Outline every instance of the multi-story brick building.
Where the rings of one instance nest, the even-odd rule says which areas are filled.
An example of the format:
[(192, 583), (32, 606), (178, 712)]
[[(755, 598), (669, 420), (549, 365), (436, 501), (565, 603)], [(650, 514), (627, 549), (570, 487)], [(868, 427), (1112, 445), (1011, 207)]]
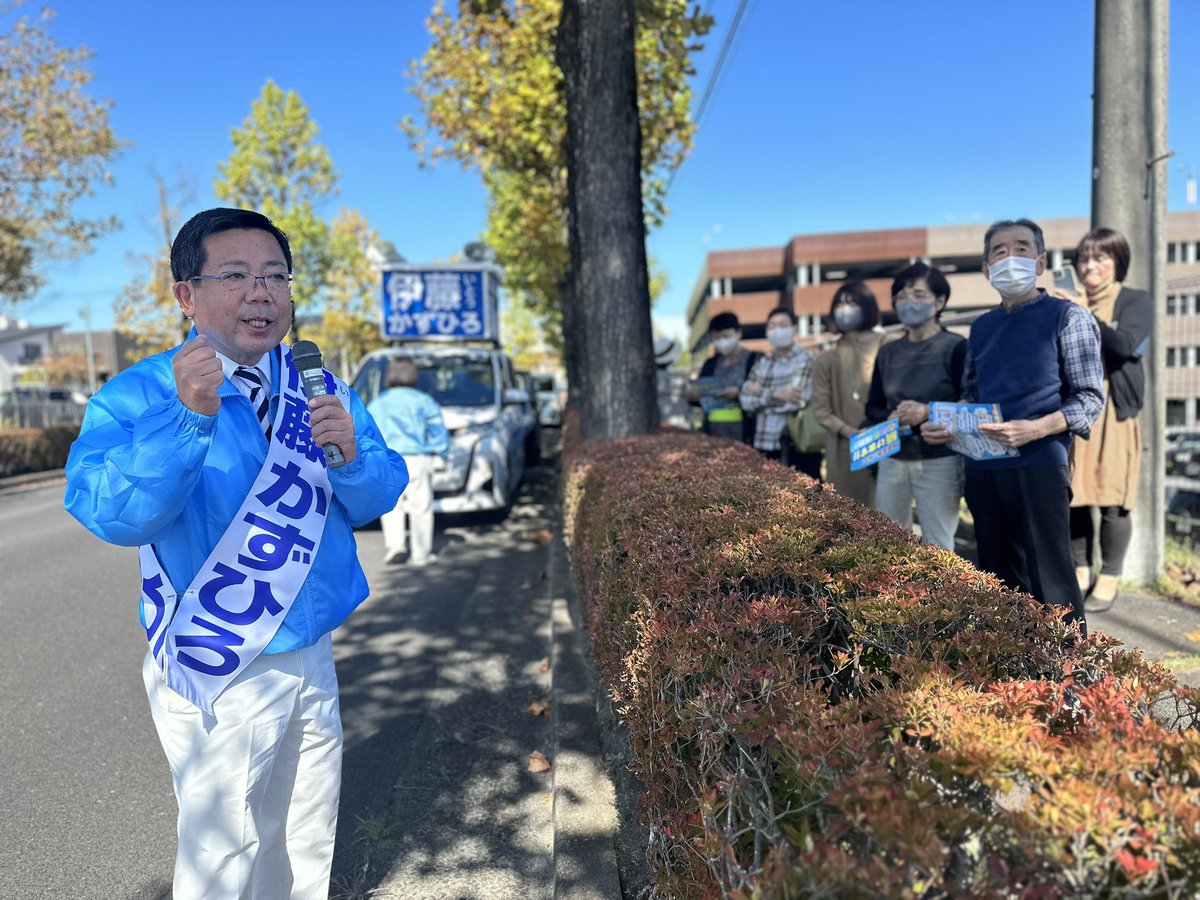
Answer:
[[(797, 314), (802, 342), (819, 345), (826, 334), (824, 325), (833, 295), (844, 280), (863, 279), (873, 289), (888, 322), (891, 309), (890, 287), (893, 276), (910, 263), (920, 260), (939, 267), (951, 286), (950, 314), (975, 312), (995, 306), (998, 298), (982, 273), (983, 238), (988, 223), (795, 236), (783, 246), (709, 252), (687, 311), (693, 357), (698, 361), (708, 355), (707, 324), (712, 315), (730, 310), (739, 316), (748, 346), (765, 349), (765, 319), (771, 308), (787, 305)], [(1167, 426), (1200, 424), (1200, 211), (1168, 214), (1167, 323)], [(1045, 233), (1048, 265), (1042, 284), (1051, 286), (1051, 270), (1070, 264), (1075, 245), (1090, 226), (1086, 218), (1039, 221)]]

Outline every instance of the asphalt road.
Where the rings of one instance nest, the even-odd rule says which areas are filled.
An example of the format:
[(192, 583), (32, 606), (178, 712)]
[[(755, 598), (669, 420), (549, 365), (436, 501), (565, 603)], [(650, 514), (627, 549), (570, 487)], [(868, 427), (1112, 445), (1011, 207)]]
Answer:
[[(439, 517), (434, 547), (441, 560), (423, 570), (385, 564), (379, 528), (358, 531), (360, 554), (373, 594), (335, 636), (346, 745), (333, 897), (549, 897), (553, 878), (551, 776), (528, 771), (531, 752), (551, 753), (550, 719), (527, 710), (549, 694), (550, 609), (548, 528), (553, 528), (553, 469), (546, 465), (531, 470), (517, 503), (503, 523), (492, 517)], [(137, 570), (134, 550), (109, 546), (89, 534), (61, 508), (62, 484), (0, 493), (0, 769), (0, 898), (168, 900), (173, 866), (175, 805), (166, 764), (152, 726), (139, 673), (145, 645), (136, 617)]]
[(175, 809), (169, 774), (151, 722), (139, 672), (146, 646), (136, 618), (137, 569), (135, 552), (109, 546), (82, 529), (62, 508), (62, 484), (0, 494), (0, 734), (0, 898), (168, 898), (173, 861)]

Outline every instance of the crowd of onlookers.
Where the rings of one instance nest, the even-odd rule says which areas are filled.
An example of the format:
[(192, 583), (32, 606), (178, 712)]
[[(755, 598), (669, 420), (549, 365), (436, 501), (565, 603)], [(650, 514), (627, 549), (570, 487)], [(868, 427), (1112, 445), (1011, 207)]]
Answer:
[[(739, 318), (727, 311), (712, 317), (709, 328), (713, 353), (683, 389), (659, 379), (664, 421), (678, 422), (683, 401), (700, 408), (705, 433), (750, 444), (765, 456), (832, 484), (838, 491), (880, 511), (907, 528), (916, 520), (925, 541), (953, 551), (963, 497), (972, 514), (980, 566), (1084, 625), (1084, 602), (1107, 605), (1116, 599), (1123, 560), (1130, 541), (1141, 444), (1137, 420), (1145, 389), (1142, 363), (1153, 318), (1150, 294), (1123, 285), (1130, 260), (1129, 244), (1120, 233), (1105, 227), (1088, 232), (1076, 246), (1073, 263), (1079, 289), (1038, 287), (1047, 265), (1042, 230), (1026, 219), (996, 222), (985, 234), (983, 270), (1002, 302), (972, 322), (968, 338), (947, 330), (938, 322), (950, 298), (950, 286), (939, 269), (918, 261), (898, 272), (891, 285), (892, 308), (902, 329), (899, 335), (882, 330), (877, 298), (863, 281), (844, 282), (833, 296), (828, 321), (837, 341), (816, 356), (797, 343), (796, 317), (789, 307), (775, 308), (766, 319), (767, 353), (744, 348)], [(930, 421), (930, 402), (997, 404), (1002, 420), (977, 427), (999, 452), (987, 458), (967, 458), (954, 450), (952, 429)], [(851, 466), (851, 439), (860, 429), (898, 419), (900, 450), (865, 468)], [(675, 355), (667, 340), (656, 347), (662, 373)]]

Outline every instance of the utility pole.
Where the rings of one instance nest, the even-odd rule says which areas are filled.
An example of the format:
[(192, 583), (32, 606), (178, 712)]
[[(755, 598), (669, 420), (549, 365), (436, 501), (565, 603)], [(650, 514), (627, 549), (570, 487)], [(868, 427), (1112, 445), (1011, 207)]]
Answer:
[(1143, 448), (1136, 504), (1133, 516), (1133, 539), (1125, 562), (1125, 578), (1138, 583), (1153, 582), (1161, 574), (1164, 536), (1164, 491), (1166, 228), (1167, 108), (1169, 0), (1095, 0), (1092, 227), (1112, 227), (1124, 233), (1130, 245), (1131, 261), (1125, 284), (1147, 288), (1153, 296), (1155, 314), (1149, 347), (1143, 358), (1146, 381), (1145, 403), (1139, 417)]
[(85, 350), (88, 380), (88, 397), (94, 395), (97, 389), (94, 358), (93, 339), (90, 310), (90, 301), (85, 301), (85, 305), (81, 311), (85, 326), (84, 336), (85, 340)]

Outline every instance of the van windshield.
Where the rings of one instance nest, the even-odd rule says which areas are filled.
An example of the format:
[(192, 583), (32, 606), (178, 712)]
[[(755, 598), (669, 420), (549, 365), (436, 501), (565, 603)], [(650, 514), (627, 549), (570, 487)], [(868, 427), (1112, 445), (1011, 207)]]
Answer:
[(418, 369), (418, 389), (429, 393), (441, 406), (488, 406), (496, 403), (495, 384), (492, 362), (486, 358), (452, 357), (415, 358)]

